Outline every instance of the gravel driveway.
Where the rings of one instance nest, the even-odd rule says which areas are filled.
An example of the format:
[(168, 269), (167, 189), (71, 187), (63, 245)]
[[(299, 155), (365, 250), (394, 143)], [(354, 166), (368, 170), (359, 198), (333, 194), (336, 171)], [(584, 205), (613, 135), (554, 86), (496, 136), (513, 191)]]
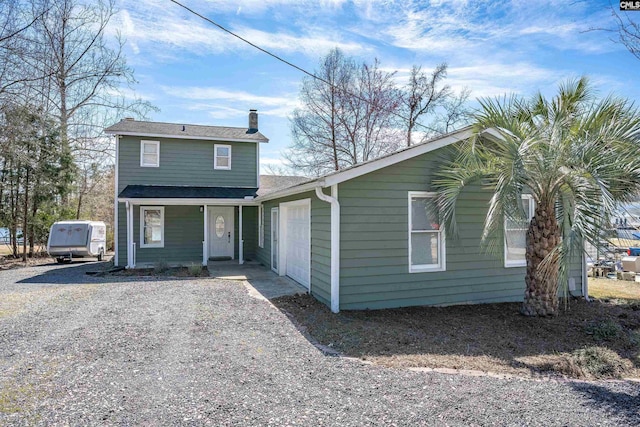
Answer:
[(265, 301), (252, 298), (241, 284), (210, 279), (147, 281), (97, 278), (83, 274), (97, 265), (91, 264), (64, 266), (43, 266), (0, 272), (0, 425), (352, 425), (637, 425), (640, 421), (640, 383), (574, 383), (540, 382), (415, 372), (371, 366), (322, 354), (302, 336), (286, 316)]

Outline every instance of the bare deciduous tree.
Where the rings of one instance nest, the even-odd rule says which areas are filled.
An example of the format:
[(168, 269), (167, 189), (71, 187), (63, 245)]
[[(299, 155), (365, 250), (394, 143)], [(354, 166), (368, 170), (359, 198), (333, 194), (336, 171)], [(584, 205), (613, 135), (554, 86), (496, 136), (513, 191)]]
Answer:
[[(102, 129), (115, 121), (117, 116), (126, 111), (135, 113), (143, 117), (153, 108), (150, 104), (139, 99), (128, 100), (122, 93), (122, 87), (135, 83), (132, 69), (128, 67), (122, 52), (123, 40), (117, 39), (115, 43), (108, 42), (105, 36), (106, 29), (116, 12), (114, 0), (100, 0), (87, 3), (79, 0), (57, 0), (52, 2), (43, 17), (36, 23), (38, 43), (42, 48), (41, 58), (50, 70), (50, 76), (39, 89), (44, 101), (59, 120), (63, 145), (70, 147), (81, 171), (87, 172), (96, 164), (109, 164), (112, 155), (110, 140), (102, 135)], [(86, 186), (79, 182), (76, 212), (80, 212)], [(35, 7), (42, 7), (38, 0), (34, 0)]]
[[(422, 70), (420, 66), (414, 65), (411, 70), (409, 79), (402, 98), (403, 104), (402, 112), (406, 129), (406, 146), (412, 145), (416, 126), (420, 125), (427, 132), (421, 132), (427, 137), (450, 132), (454, 127), (467, 120), (466, 103), (470, 92), (466, 89), (457, 94), (447, 85), (442, 83), (447, 76), (447, 64), (443, 63), (439, 65), (429, 74)], [(431, 117), (431, 122), (427, 124), (421, 122), (422, 117)]]
[[(0, 111), (7, 113), (0, 118), (0, 125), (14, 132), (21, 119), (42, 124), (41, 133), (19, 134), (0, 134), (3, 144), (0, 156), (0, 226), (11, 226), (16, 251), (17, 218), (21, 219), (26, 242), (28, 237), (31, 247), (36, 234), (48, 229), (50, 223), (64, 213), (65, 218), (85, 216), (84, 201), (94, 199), (93, 194), (104, 186), (104, 179), (109, 179), (113, 161), (112, 139), (103, 136), (103, 129), (128, 113), (144, 118), (153, 107), (140, 99), (129, 95), (135, 82), (132, 69), (128, 67), (122, 53), (123, 41), (118, 38), (111, 40), (105, 30), (116, 12), (114, 0), (0, 0)], [(39, 167), (48, 163), (56, 166), (57, 178), (49, 183), (56, 189), (54, 198), (37, 192), (46, 185), (42, 180), (49, 172)], [(38, 149), (43, 143), (38, 141), (47, 129), (56, 129), (55, 148)], [(46, 158), (46, 152), (55, 153), (56, 158)], [(26, 142), (18, 145), (18, 136)], [(25, 149), (32, 149), (25, 158)]]
[[(455, 127), (468, 120), (466, 104), (470, 92), (466, 89), (457, 94), (447, 85), (443, 84), (447, 68), (446, 64), (440, 65), (429, 75), (418, 66), (412, 68), (409, 84), (400, 90), (394, 82), (395, 74), (384, 71), (377, 59), (371, 64), (365, 62), (358, 64), (354, 59), (347, 57), (338, 49), (333, 49), (321, 62), (315, 74), (318, 78), (304, 78), (300, 94), (301, 107), (295, 110), (291, 120), (293, 143), (284, 154), (288, 168), (310, 176), (317, 176), (376, 158), (396, 150), (403, 145), (403, 140), (410, 146), (417, 127), (425, 130), (423, 138), (451, 131)], [(429, 124), (423, 123), (428, 118)]]
[(342, 167), (338, 147), (340, 136), (340, 131), (339, 117), (344, 99), (342, 92), (345, 87), (349, 87), (354, 76), (356, 66), (353, 60), (346, 58), (339, 49), (333, 49), (322, 61), (316, 75), (325, 81), (312, 78), (304, 78), (300, 94), (301, 107), (295, 110), (291, 120), (293, 144), (285, 155), (290, 165), (312, 175), (318, 175), (333, 170), (338, 170)]
[(636, 58), (640, 59), (640, 22), (637, 18), (632, 20), (632, 13), (626, 12), (617, 12), (612, 6), (611, 10), (616, 26), (615, 31), (617, 34), (617, 39), (616, 41), (624, 45)]
[(399, 105), (400, 96), (393, 80), (393, 74), (381, 70), (377, 60), (372, 64), (357, 64), (352, 58), (348, 58), (338, 49), (333, 49), (321, 62), (316, 74), (320, 79), (307, 78), (303, 82), (300, 97), (302, 106), (295, 111), (291, 120), (293, 144), (284, 155), (290, 168), (296, 169), (307, 175), (314, 176), (341, 169), (380, 156), (398, 148), (398, 135), (395, 115)]

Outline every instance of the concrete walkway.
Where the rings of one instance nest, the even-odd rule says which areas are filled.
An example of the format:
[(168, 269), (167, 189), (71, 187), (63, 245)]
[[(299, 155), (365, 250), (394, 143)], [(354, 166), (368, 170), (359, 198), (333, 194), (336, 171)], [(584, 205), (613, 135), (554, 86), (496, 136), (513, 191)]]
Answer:
[(293, 280), (285, 276), (279, 276), (274, 272), (256, 262), (246, 262), (241, 266), (236, 259), (231, 261), (208, 261), (208, 269), (211, 276), (223, 280), (234, 280), (243, 281), (251, 296), (268, 300), (282, 296), (306, 293), (308, 290)]

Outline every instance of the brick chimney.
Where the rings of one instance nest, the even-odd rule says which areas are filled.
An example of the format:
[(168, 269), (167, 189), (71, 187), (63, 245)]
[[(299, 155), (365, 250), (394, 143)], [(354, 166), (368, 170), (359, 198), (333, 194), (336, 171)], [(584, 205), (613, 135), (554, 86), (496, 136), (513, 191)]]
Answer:
[(248, 132), (250, 133), (254, 133), (258, 131), (258, 114), (256, 109), (250, 109), (249, 112), (249, 121)]

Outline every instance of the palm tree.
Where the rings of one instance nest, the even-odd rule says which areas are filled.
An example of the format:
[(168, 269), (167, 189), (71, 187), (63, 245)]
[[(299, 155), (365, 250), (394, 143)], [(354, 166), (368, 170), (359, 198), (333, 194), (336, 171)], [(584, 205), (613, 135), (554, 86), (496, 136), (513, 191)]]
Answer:
[(526, 219), (521, 194), (530, 194), (535, 202), (535, 212), (526, 231), (526, 286), (522, 313), (531, 316), (556, 315), (559, 303), (558, 294), (559, 284), (567, 284), (569, 264), (583, 254), (584, 241), (598, 246), (601, 227), (614, 215), (617, 204), (631, 200), (640, 190), (640, 113), (629, 101), (611, 96), (597, 100), (587, 78), (583, 77), (560, 85), (558, 93), (550, 100), (539, 93), (529, 100), (516, 96), (480, 100), (481, 108), (475, 116), (473, 137), (458, 145), (455, 160), (440, 170), (433, 183), (439, 193), (438, 204), (447, 233), (455, 238), (457, 234), (455, 209), (459, 195), (469, 184), (480, 183), (492, 193), (482, 235), (483, 247), (490, 249), (502, 248), (505, 220), (522, 221)]

